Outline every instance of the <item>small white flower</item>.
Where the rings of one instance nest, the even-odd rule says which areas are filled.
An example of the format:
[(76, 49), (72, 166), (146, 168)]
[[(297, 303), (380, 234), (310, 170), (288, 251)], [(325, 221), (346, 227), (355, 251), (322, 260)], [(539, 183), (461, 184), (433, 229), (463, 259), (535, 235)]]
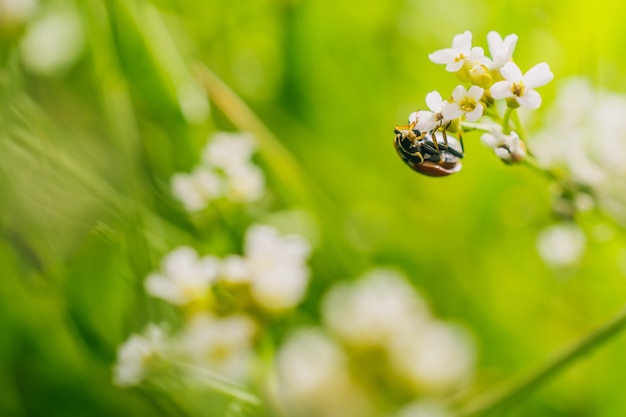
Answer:
[(77, 60), (84, 48), (84, 31), (80, 17), (76, 12), (70, 10), (47, 15), (31, 23), (20, 45), (20, 50), (25, 66), (34, 73), (45, 76), (52, 76), (63, 73)]
[(149, 324), (145, 329), (142, 334), (132, 334), (127, 341), (118, 348), (117, 359), (114, 369), (114, 383), (119, 386), (126, 387), (136, 385), (140, 383), (148, 377), (151, 369), (160, 358), (161, 360), (167, 347), (166, 333), (164, 329), (154, 324)]
[(429, 55), (430, 60), (437, 64), (446, 64), (446, 70), (450, 72), (456, 72), (462, 69), (466, 62), (485, 62), (484, 51), (481, 47), (471, 47), (472, 35), (469, 31), (466, 31), (462, 34), (456, 35), (453, 39), (452, 48), (448, 48), (436, 51)]
[(517, 35), (513, 34), (507, 35), (503, 40), (500, 34), (494, 31), (488, 32), (487, 38), (489, 49), (492, 60), (489, 64), (490, 70), (495, 70), (499, 69), (512, 60), (512, 56), (518, 39)]
[(583, 231), (573, 223), (556, 224), (545, 229), (539, 234), (537, 241), (537, 247), (539, 254), (546, 264), (553, 267), (561, 268), (570, 266), (577, 262), (583, 254), (585, 249), (586, 237)]
[(324, 321), (335, 334), (351, 346), (362, 347), (387, 347), (391, 344), (396, 343), (419, 330), (429, 317), (429, 313), (424, 302), (410, 285), (406, 281), (404, 277), (395, 271), (381, 268), (371, 271), (358, 281), (354, 283), (344, 283), (335, 285), (324, 298), (322, 308)]
[(279, 231), (270, 226), (254, 225), (249, 228), (246, 234), (244, 252), (250, 275), (251, 292), (257, 303), (266, 309), (272, 311), (283, 310), (295, 306), (304, 296), (308, 283), (310, 272), (306, 264), (311, 248), (307, 241), (297, 235), (280, 236)]
[(189, 322), (177, 339), (178, 352), (195, 366), (200, 366), (227, 378), (238, 382), (242, 382), (248, 379), (253, 355), (253, 342), (257, 327), (252, 319), (244, 315), (236, 315), (218, 318), (206, 313), (199, 313)]
[(433, 400), (425, 399), (420, 399), (402, 408), (394, 417), (453, 417), (453, 414), (442, 404)]
[(191, 174), (177, 173), (172, 178), (172, 192), (177, 199), (182, 202), (187, 211), (197, 211), (206, 207), (209, 202), (219, 197), (222, 193), (222, 180), (213, 172), (201, 167), (197, 167)]
[[(458, 117), (462, 114), (460, 111), (448, 110), (449, 102), (443, 100), (441, 94), (437, 91), (432, 91), (426, 95), (426, 103), (430, 111), (422, 110), (410, 114), (409, 119), (409, 123), (416, 123), (415, 128), (420, 131), (425, 132), (431, 132), (449, 121)], [(446, 110), (449, 117), (445, 117)]]
[(298, 415), (323, 416), (333, 417), (371, 415), (371, 405), (367, 401), (365, 394), (355, 383), (348, 367), (348, 358), (340, 346), (320, 330), (313, 329), (297, 330), (289, 336), (277, 354), (277, 361), (280, 393), (289, 409), (293, 406), (294, 414)]
[(416, 386), (429, 391), (438, 392), (445, 391), (457, 387), (468, 379), (473, 369), (474, 361), (474, 349), (470, 338), (462, 328), (441, 322), (431, 322), (423, 329), (409, 342), (396, 344), (392, 359), (398, 373), (410, 378)]
[(197, 252), (192, 248), (183, 246), (176, 249), (167, 255), (162, 262), (162, 271), (148, 276), (145, 282), (145, 288), (148, 294), (162, 299), (176, 305), (182, 305), (198, 299), (202, 299), (207, 296), (207, 292), (212, 282), (216, 279), (219, 266), (217, 258), (210, 256), (199, 258)]
[(516, 132), (511, 132), (508, 136), (497, 129), (493, 129), (491, 133), (486, 133), (481, 136), (481, 140), (483, 144), (493, 149), (497, 156), (506, 163), (518, 162), (523, 160), (526, 155), (526, 148)]
[(222, 260), (220, 264), (220, 269), (219, 273), (220, 279), (226, 282), (235, 284), (238, 283), (249, 283), (251, 278), (248, 263), (244, 257), (236, 255), (229, 255)]
[(256, 144), (254, 138), (251, 134), (243, 133), (216, 132), (210, 139), (203, 152), (203, 160), (210, 166), (222, 169), (226, 172), (239, 169), (243, 165), (249, 165), (251, 156), (256, 149)]
[(33, 15), (37, 6), (37, 0), (0, 0), (0, 26), (23, 23)]
[(532, 109), (537, 109), (541, 104), (541, 96), (533, 89), (545, 85), (553, 79), (553, 74), (546, 63), (541, 63), (534, 66), (524, 75), (514, 62), (507, 62), (499, 71), (505, 80), (494, 83), (491, 88), (491, 94), (494, 99), (514, 98), (519, 105)]
[(483, 115), (484, 107), (480, 100), (484, 94), (484, 89), (475, 85), (470, 87), (468, 91), (464, 86), (460, 85), (454, 89), (452, 96), (454, 101), (443, 109), (443, 114), (445, 119), (450, 120), (460, 117), (460, 115), (465, 114), (467, 119), (472, 122), (476, 121)]
[(242, 164), (229, 170), (226, 175), (226, 182), (227, 186), (226, 193), (227, 197), (232, 201), (238, 203), (247, 203), (257, 201), (264, 196), (265, 184), (265, 178), (261, 169), (254, 165), (250, 164)]

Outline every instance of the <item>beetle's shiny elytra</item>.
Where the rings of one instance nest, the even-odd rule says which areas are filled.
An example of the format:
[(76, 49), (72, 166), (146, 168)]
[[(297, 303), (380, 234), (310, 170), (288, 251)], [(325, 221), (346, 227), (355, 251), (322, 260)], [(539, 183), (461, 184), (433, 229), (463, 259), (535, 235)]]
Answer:
[(436, 132), (431, 133), (421, 132), (408, 126), (407, 128), (400, 128), (396, 127), (394, 145), (399, 156), (410, 168), (424, 175), (435, 177), (447, 176), (460, 171), (462, 167), (461, 158), (463, 158), (463, 153), (462, 146), (456, 138), (446, 135), (446, 140), (442, 141), (432, 137)]

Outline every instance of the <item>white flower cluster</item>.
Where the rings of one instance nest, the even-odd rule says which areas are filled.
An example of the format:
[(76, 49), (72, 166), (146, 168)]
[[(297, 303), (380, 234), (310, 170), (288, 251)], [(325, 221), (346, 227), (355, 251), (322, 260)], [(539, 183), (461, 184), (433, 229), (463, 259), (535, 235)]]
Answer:
[[(120, 347), (114, 373), (114, 381), (121, 386), (136, 385), (149, 379), (157, 364), (182, 362), (191, 365), (189, 369), (200, 369), (233, 381), (245, 381), (250, 371), (254, 353), (254, 343), (259, 325), (252, 315), (258, 313), (258, 308), (273, 314), (277, 314), (295, 306), (304, 297), (310, 274), (306, 262), (311, 250), (307, 241), (296, 235), (281, 236), (277, 230), (269, 226), (253, 225), (246, 232), (243, 256), (230, 255), (223, 259), (211, 255), (200, 257), (194, 249), (185, 246), (177, 248), (164, 257), (160, 271), (150, 274), (144, 282), (147, 293), (182, 308), (185, 313), (192, 313), (179, 332), (169, 337), (158, 326), (150, 325), (144, 335), (132, 335), (125, 344)], [(223, 312), (229, 309), (234, 298), (251, 299), (254, 305), (244, 305), (229, 314)], [(201, 380), (206, 373), (188, 372), (188, 380)], [(219, 298), (218, 292), (226, 297), (227, 301)]]
[[(472, 34), (468, 31), (454, 37), (452, 47), (436, 51), (428, 56), (432, 62), (445, 65), (447, 71), (455, 73), (462, 82), (472, 84), (468, 87), (459, 84), (448, 99), (444, 100), (439, 92), (433, 91), (427, 94), (426, 101), (429, 110), (420, 110), (409, 115), (409, 122), (412, 129), (431, 133), (440, 129), (462, 133), (464, 121), (475, 123), (484, 116), (492, 117), (497, 114), (496, 100), (504, 100), (510, 110), (521, 106), (531, 109), (537, 109), (541, 104), (541, 97), (535, 89), (544, 85), (553, 79), (553, 75), (546, 63), (537, 64), (524, 74), (511, 59), (518, 39), (514, 33), (503, 38), (496, 32), (490, 32), (487, 37), (491, 58), (487, 57), (482, 47), (472, 47)], [(518, 162), (525, 157), (525, 149), (518, 136), (508, 125), (507, 119), (502, 127), (493, 124), (489, 131), (490, 137), (486, 137), (483, 142), (494, 149), (499, 157), (509, 163)], [(502, 124), (502, 119), (497, 115), (493, 120)]]
[(174, 196), (183, 203), (184, 207), (189, 211), (198, 211), (204, 209), (213, 200), (224, 197), (235, 203), (248, 203), (257, 201), (264, 195), (265, 179), (262, 171), (251, 161), (251, 157), (257, 147), (254, 138), (251, 134), (219, 132), (212, 135), (203, 152), (203, 159), (201, 164), (195, 167), (191, 173), (176, 173), (172, 179), (172, 188)]
[[(423, 300), (402, 275), (388, 269), (375, 269), (353, 283), (337, 284), (326, 296), (322, 305), (323, 320), (329, 331), (311, 330), (295, 333), (280, 350), (278, 362), (283, 394), (287, 402), (309, 408), (311, 415), (334, 415), (339, 406), (344, 415), (361, 415), (357, 410), (372, 407), (367, 403), (377, 394), (368, 391), (373, 381), (381, 391), (392, 388), (400, 392), (405, 388), (407, 401), (424, 396), (438, 397), (460, 387), (468, 378), (473, 370), (474, 350), (470, 338), (461, 328), (433, 318)], [(368, 386), (362, 383), (368, 372), (372, 373)], [(400, 382), (403, 388), (396, 386)]]

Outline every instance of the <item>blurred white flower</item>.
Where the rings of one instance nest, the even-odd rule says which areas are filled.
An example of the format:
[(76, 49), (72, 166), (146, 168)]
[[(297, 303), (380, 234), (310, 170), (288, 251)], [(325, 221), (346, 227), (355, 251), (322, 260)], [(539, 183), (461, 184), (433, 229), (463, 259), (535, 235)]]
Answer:
[(193, 317), (177, 338), (177, 348), (182, 357), (189, 361), (195, 366), (199, 366), (226, 378), (239, 382), (245, 382), (249, 377), (253, 356), (253, 342), (257, 329), (256, 323), (250, 318), (244, 315), (236, 315), (225, 317), (216, 317), (206, 313), (200, 313)]
[(586, 237), (583, 231), (574, 223), (563, 223), (551, 226), (543, 230), (539, 235), (537, 241), (537, 247), (539, 254), (546, 264), (553, 267), (559, 268), (571, 266), (577, 262), (582, 256), (584, 252), (586, 243)]
[(345, 354), (341, 348), (320, 330), (307, 329), (297, 331), (289, 336), (278, 352), (277, 359), (280, 395), (286, 401), (287, 409), (306, 410), (306, 415), (329, 417), (339, 417), (355, 415), (363, 415), (368, 406), (365, 397), (355, 384), (350, 374)]
[(178, 248), (171, 252), (163, 259), (160, 272), (149, 275), (144, 284), (147, 293), (176, 305), (181, 305), (207, 297), (210, 286), (217, 276), (219, 265), (217, 257), (208, 256), (200, 258), (195, 250), (189, 247), (184, 246)]
[(457, 388), (470, 377), (474, 366), (474, 348), (470, 338), (464, 330), (459, 327), (438, 321), (431, 322), (418, 333), (413, 333), (413, 340), (407, 340), (402, 343), (394, 343), (395, 352), (391, 357), (397, 373), (406, 377), (418, 387), (424, 390), (437, 393)]
[(302, 300), (307, 289), (310, 272), (306, 264), (311, 248), (307, 241), (296, 235), (280, 236), (279, 231), (273, 227), (260, 225), (253, 225), (246, 232), (244, 252), (250, 275), (251, 294), (259, 305), (268, 310), (282, 310), (293, 307)]
[(510, 163), (522, 161), (526, 156), (526, 148), (524, 144), (520, 139), (516, 132), (511, 132), (508, 136), (497, 129), (493, 129), (490, 133), (485, 133), (480, 137), (483, 144), (493, 149), (496, 155), (506, 163)]
[(150, 324), (144, 329), (143, 334), (132, 334), (127, 341), (118, 348), (116, 364), (114, 366), (113, 374), (114, 383), (119, 386), (126, 387), (139, 384), (149, 376), (150, 372), (163, 357), (168, 347), (168, 342), (166, 332), (163, 327), (158, 326), (154, 324)]
[(219, 168), (228, 173), (234, 170), (238, 170), (243, 166), (248, 166), (252, 155), (256, 149), (256, 143), (253, 136), (247, 133), (240, 133), (218, 132), (211, 136), (203, 152), (203, 158), (204, 162), (213, 167)]
[(334, 333), (351, 346), (368, 348), (373, 347), (386, 347), (419, 332), (429, 318), (429, 312), (424, 302), (414, 289), (406, 281), (404, 277), (395, 271), (381, 268), (370, 271), (359, 280), (353, 283), (346, 283), (336, 284), (325, 297), (322, 304), (323, 320)]
[(501, 35), (494, 31), (488, 32), (487, 38), (491, 59), (488, 67), (492, 70), (497, 70), (504, 66), (508, 62), (512, 61), (512, 56), (518, 39), (518, 35), (512, 34), (508, 35), (503, 39)]
[(465, 113), (467, 120), (473, 122), (482, 117), (484, 110), (484, 106), (480, 101), (484, 93), (484, 89), (475, 85), (470, 87), (468, 91), (464, 86), (460, 85), (454, 89), (452, 94), (453, 102), (443, 109), (444, 118), (448, 120), (452, 120), (459, 117)]
[(0, 0), (0, 27), (20, 24), (26, 22), (35, 12), (37, 5), (37, 0)]
[(226, 194), (231, 201), (241, 203), (247, 203), (257, 201), (263, 197), (265, 186), (265, 178), (262, 171), (257, 166), (250, 164), (231, 168), (227, 173)]
[(443, 405), (437, 401), (426, 399), (420, 399), (402, 408), (398, 413), (393, 416), (398, 417), (453, 417), (453, 414)]
[(46, 15), (32, 22), (28, 27), (27, 31), (20, 44), (21, 56), (26, 67), (34, 73), (45, 76), (53, 76), (64, 72), (78, 59), (84, 47), (84, 33), (80, 16), (74, 11), (69, 10)]
[(531, 109), (537, 109), (541, 104), (541, 96), (534, 89), (542, 86), (550, 82), (554, 76), (547, 63), (541, 63), (534, 66), (524, 75), (514, 62), (508, 62), (499, 70), (505, 81), (500, 81), (493, 84), (490, 89), (492, 97), (495, 99), (513, 98), (521, 106)]
[(546, 114), (543, 130), (531, 136), (530, 148), (542, 167), (567, 171), (575, 182), (591, 189), (597, 207), (612, 217), (622, 225), (626, 225), (626, 146), (626, 98), (626, 94), (611, 92), (594, 88), (587, 79), (576, 78), (563, 81), (559, 86), (554, 103)]
[(448, 72), (456, 72), (461, 70), (466, 62), (471, 63), (470, 67), (476, 63), (485, 61), (484, 52), (483, 48), (477, 47), (471, 47), (472, 39), (472, 34), (468, 31), (466, 31), (462, 34), (456, 35), (453, 39), (452, 48), (448, 48), (436, 51), (429, 55), (429, 59), (436, 64), (445, 64)]
[(222, 192), (222, 181), (218, 175), (207, 169), (202, 167), (198, 167), (190, 174), (178, 173), (173, 176), (172, 181), (172, 192), (177, 199), (182, 202), (185, 207), (188, 211), (197, 211), (206, 207), (209, 202), (221, 196)]

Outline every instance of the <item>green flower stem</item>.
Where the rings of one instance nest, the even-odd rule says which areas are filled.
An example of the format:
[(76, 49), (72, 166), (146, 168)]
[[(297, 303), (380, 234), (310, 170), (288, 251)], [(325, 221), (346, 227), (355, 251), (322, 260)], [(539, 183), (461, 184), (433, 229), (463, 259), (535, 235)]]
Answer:
[(618, 314), (602, 326), (561, 353), (548, 360), (543, 366), (514, 383), (495, 390), (482, 396), (460, 408), (458, 415), (463, 417), (487, 415), (515, 402), (528, 395), (575, 361), (618, 334), (626, 327), (626, 306)]
[(515, 127), (515, 130), (519, 137), (523, 142), (526, 142), (526, 135), (525, 130), (522, 123), (519, 117), (519, 113), (515, 111), (511, 113), (511, 120), (512, 120)]
[(513, 109), (509, 107), (507, 107), (502, 121), (503, 133), (508, 135), (511, 131), (510, 123), (511, 115), (515, 113), (515, 109)]

